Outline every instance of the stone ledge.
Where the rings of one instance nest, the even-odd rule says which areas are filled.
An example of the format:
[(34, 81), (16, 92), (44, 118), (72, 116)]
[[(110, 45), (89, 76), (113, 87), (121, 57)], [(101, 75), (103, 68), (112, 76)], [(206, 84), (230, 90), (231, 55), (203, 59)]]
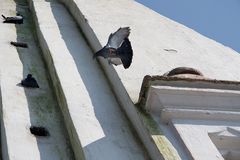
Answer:
[(149, 88), (148, 95), (146, 102), (145, 109), (151, 112), (161, 112), (162, 109), (170, 108), (175, 109), (184, 109), (207, 110), (228, 111), (240, 111), (240, 105), (239, 107), (240, 101), (239, 97), (240, 95), (240, 91), (221, 89), (194, 88), (167, 86), (152, 86)]
[(162, 120), (166, 122), (171, 119), (178, 118), (222, 120), (239, 120), (240, 108), (240, 99), (239, 101), (240, 91), (239, 82), (233, 81), (226, 81), (206, 79), (202, 79), (180, 78), (176, 77), (154, 76), (146, 76), (143, 82), (142, 88), (139, 100), (141, 106), (146, 110), (154, 114), (160, 115)]
[(61, 110), (62, 110), (68, 133), (72, 146), (74, 152), (75, 158), (81, 160), (85, 159), (84, 156), (82, 147), (79, 136), (78, 136), (76, 128), (73, 120), (71, 116), (68, 108), (68, 104), (69, 102), (64, 92), (64, 89), (62, 85), (63, 81), (63, 79), (62, 81), (60, 76), (59, 78), (58, 71), (62, 68), (58, 68), (59, 63), (56, 63), (56, 61), (53, 56), (51, 52), (50, 44), (46, 38), (47, 34), (44, 33), (44, 26), (43, 28), (44, 23), (41, 23), (41, 15), (39, 15), (39, 11), (37, 6), (42, 3), (39, 1), (35, 1), (29, 0), (30, 5), (34, 18), (37, 34), (40, 45), (41, 48), (43, 52), (43, 56), (47, 66), (49, 73), (52, 76), (50, 77), (53, 84), (53, 87), (57, 96), (58, 103), (60, 104)]
[(160, 114), (160, 115), (162, 122), (166, 123), (170, 121), (172, 119), (182, 119), (186, 118), (190, 119), (207, 120), (232, 121), (240, 121), (240, 114), (239, 112), (235, 112), (227, 111), (229, 112), (223, 111), (214, 111), (204, 110), (178, 109), (163, 109)]
[[(31, 1), (32, 10), (34, 11), (35, 21), (37, 28), (37, 32), (41, 47), (44, 53), (44, 58), (48, 67), (57, 97), (64, 116), (67, 128), (76, 158), (77, 159), (97, 159), (101, 156), (102, 159), (143, 159), (147, 157), (141, 145), (136, 141), (128, 123), (128, 120), (119, 108), (119, 106), (98, 64), (92, 60), (92, 52), (82, 35), (79, 31), (72, 18), (63, 5), (57, 2), (50, 3), (43, 0), (41, 1)], [(42, 15), (48, 16), (47, 22)]]

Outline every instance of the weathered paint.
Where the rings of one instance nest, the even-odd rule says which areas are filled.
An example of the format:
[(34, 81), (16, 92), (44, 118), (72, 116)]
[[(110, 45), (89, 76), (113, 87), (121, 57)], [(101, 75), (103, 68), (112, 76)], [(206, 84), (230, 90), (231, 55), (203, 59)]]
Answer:
[[(176, 150), (174, 150), (172, 145), (164, 135), (161, 131), (157, 124), (150, 114), (149, 114), (144, 110), (141, 108), (139, 108), (138, 111), (140, 115), (143, 120), (144, 124), (148, 129), (150, 136), (151, 134), (152, 139), (157, 146), (159, 150), (164, 158), (164, 160), (180, 160), (180, 158), (176, 152)], [(138, 105), (137, 107), (139, 107)]]

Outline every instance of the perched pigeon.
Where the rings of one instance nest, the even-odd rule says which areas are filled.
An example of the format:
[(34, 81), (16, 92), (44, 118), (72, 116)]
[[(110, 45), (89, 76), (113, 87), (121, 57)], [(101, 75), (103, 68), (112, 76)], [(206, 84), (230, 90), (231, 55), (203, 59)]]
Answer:
[(107, 45), (105, 46), (100, 50), (94, 54), (93, 58), (95, 58), (99, 56), (101, 56), (108, 59), (109, 64), (120, 65), (118, 64), (123, 64), (124, 68), (127, 69), (131, 65), (133, 54), (133, 52), (130, 41), (129, 41), (128, 37), (130, 33), (130, 29), (129, 27), (125, 27), (123, 28), (119, 28), (115, 33), (111, 33), (108, 39)]
[(28, 48), (28, 44), (23, 42), (15, 42), (11, 41), (10, 44), (17, 47)]
[(5, 17), (3, 14), (2, 16), (4, 19), (3, 23), (7, 23), (22, 24), (23, 22), (23, 16), (19, 14), (16, 15), (18, 16), (9, 17)]
[(35, 81), (35, 77), (34, 79), (30, 73), (29, 75), (28, 73), (27, 78), (25, 78), (25, 79), (21, 81), (21, 85), (25, 87), (38, 88), (39, 88), (39, 86), (36, 80)]

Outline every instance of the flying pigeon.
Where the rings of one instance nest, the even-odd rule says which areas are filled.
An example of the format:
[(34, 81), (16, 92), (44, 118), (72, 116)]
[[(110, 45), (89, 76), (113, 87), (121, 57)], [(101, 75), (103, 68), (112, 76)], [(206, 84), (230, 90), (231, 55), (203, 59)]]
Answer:
[(15, 15), (17, 16), (9, 17), (5, 17), (3, 14), (2, 16), (4, 19), (3, 23), (9, 23), (22, 24), (23, 22), (23, 16), (19, 14)]
[(34, 77), (33, 78), (31, 74), (29, 74), (28, 74), (26, 79), (25, 77), (25, 79), (21, 81), (21, 85), (25, 87), (35, 88), (39, 88), (39, 86), (37, 82)]
[(94, 59), (99, 56), (101, 56), (108, 59), (109, 64), (119, 65), (122, 64), (126, 70), (131, 65), (133, 54), (133, 52), (130, 41), (129, 41), (128, 37), (130, 33), (130, 29), (129, 27), (125, 27), (123, 28), (119, 28), (115, 33), (111, 33), (108, 39), (106, 46), (105, 46), (100, 50), (96, 52), (93, 56)]

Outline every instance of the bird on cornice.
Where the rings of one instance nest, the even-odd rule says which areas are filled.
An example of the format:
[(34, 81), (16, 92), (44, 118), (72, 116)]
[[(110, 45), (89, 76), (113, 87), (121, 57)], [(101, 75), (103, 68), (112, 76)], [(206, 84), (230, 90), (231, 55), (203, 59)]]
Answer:
[(33, 74), (29, 74), (28, 74), (26, 79), (25, 77), (25, 79), (21, 81), (21, 85), (25, 87), (34, 88), (39, 88), (39, 86), (36, 80), (32, 75)]
[(3, 23), (9, 23), (22, 24), (23, 22), (23, 16), (18, 13), (16, 14), (18, 15), (11, 17), (5, 17), (3, 14), (2, 16), (4, 20)]

